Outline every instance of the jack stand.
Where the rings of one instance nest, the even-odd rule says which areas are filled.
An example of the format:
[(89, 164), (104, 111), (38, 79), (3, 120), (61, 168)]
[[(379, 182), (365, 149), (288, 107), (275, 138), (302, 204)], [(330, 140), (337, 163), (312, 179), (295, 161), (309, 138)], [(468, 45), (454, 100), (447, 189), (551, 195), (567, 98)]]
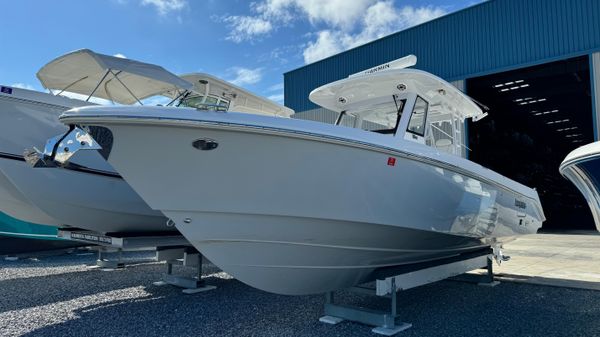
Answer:
[[(364, 308), (335, 304), (333, 300), (333, 292), (327, 292), (324, 308), (325, 315), (319, 319), (322, 323), (335, 324), (347, 320), (375, 326), (371, 332), (387, 336), (391, 336), (409, 328), (413, 324), (399, 322), (397, 312), (398, 292), (461, 275), (467, 272), (485, 267), (487, 262), (488, 275), (484, 275), (486, 283), (493, 282), (491, 248), (483, 248), (476, 251), (465, 253), (444, 259), (380, 269), (375, 270), (375, 288), (369, 288), (362, 286), (349, 288), (358, 292), (391, 298), (391, 311), (380, 311)], [(468, 275), (477, 277), (481, 280), (481, 275)]]
[(493, 260), (491, 256), (487, 260), (487, 264), (485, 268), (486, 271), (485, 274), (473, 274), (467, 273), (450, 278), (450, 280), (455, 281), (478, 284), (478, 286), (489, 287), (494, 287), (500, 284), (500, 282), (495, 280), (493, 270)]
[[(171, 285), (183, 288), (182, 292), (186, 294), (192, 294), (216, 289), (216, 286), (206, 285), (202, 277), (202, 262), (203, 258), (201, 254), (193, 249), (188, 247), (183, 248), (157, 249), (157, 261), (161, 261), (166, 260), (166, 273), (164, 276), (162, 281), (154, 282), (153, 285), (158, 286)], [(188, 277), (178, 276), (173, 274), (173, 265), (179, 265), (192, 267), (196, 268), (197, 273), (196, 277)], [(177, 258), (182, 255), (183, 253), (183, 258)]]
[(122, 259), (122, 248), (117, 249), (118, 255), (117, 260), (109, 260), (102, 255), (107, 252), (107, 249), (103, 247), (98, 247), (97, 252), (98, 250), (98, 257), (96, 261), (96, 265), (88, 267), (91, 269), (99, 268), (108, 271), (118, 269), (124, 269), (125, 265)]
[(492, 287), (494, 287), (500, 284), (500, 282), (495, 280), (494, 278), (493, 269), (493, 262), (491, 258), (488, 258), (487, 263), (487, 268), (486, 274), (482, 275), (482, 279), (478, 283), (479, 286)]
[(389, 312), (339, 305), (334, 303), (334, 296), (332, 291), (325, 293), (326, 298), (324, 310), (325, 316), (321, 317), (318, 321), (329, 324), (337, 324), (345, 320), (353, 321), (376, 327), (371, 330), (374, 333), (387, 336), (392, 336), (413, 326), (409, 323), (400, 322), (397, 312), (397, 289), (395, 283), (395, 279), (391, 278), (392, 285), (390, 297), (391, 297), (391, 306)]

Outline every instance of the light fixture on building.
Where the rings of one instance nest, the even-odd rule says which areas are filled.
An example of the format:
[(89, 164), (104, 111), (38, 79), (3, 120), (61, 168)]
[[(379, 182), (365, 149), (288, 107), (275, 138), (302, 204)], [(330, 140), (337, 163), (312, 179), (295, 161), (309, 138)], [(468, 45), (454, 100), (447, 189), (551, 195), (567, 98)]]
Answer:
[(557, 129), (556, 131), (560, 132), (572, 130), (578, 129), (577, 125), (572, 127)]
[[(515, 80), (517, 81), (512, 81), (504, 83), (500, 83), (492, 86), (495, 88), (503, 88), (498, 91), (502, 92), (505, 92), (511, 90), (517, 90), (517, 89), (529, 87), (529, 84), (525, 83), (524, 82), (523, 84), (524, 80)], [(511, 86), (509, 87), (506, 86)]]

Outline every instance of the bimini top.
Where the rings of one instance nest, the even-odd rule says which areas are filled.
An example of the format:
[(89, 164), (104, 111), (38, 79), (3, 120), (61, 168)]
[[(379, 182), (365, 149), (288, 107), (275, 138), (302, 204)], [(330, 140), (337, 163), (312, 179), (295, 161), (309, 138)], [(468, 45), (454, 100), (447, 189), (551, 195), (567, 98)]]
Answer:
[(376, 72), (353, 75), (351, 77), (327, 84), (312, 91), (309, 96), (312, 102), (330, 110), (338, 112), (347, 111), (380, 97), (387, 97), (404, 92), (412, 92), (422, 97), (432, 105), (440, 104), (448, 111), (452, 112), (455, 116), (461, 119), (470, 118), (477, 118), (485, 116), (481, 109), (467, 96), (451, 84), (438, 77), (424, 71), (412, 69), (391, 69)]
[(192, 88), (191, 84), (159, 66), (127, 59), (96, 53), (88, 49), (82, 49), (61, 56), (48, 63), (38, 71), (37, 76), (45, 89), (66, 91), (110, 100), (120, 104), (132, 104), (148, 97), (157, 95), (169, 91), (179, 89), (188, 90)]
[[(221, 79), (204, 73), (184, 74), (180, 77), (193, 84), (193, 93), (185, 99), (187, 105), (194, 106), (190, 104), (193, 100), (197, 105), (206, 104), (216, 104), (228, 107), (223, 110), (267, 115), (275, 115), (284, 117), (288, 117), (295, 113), (293, 110), (265, 98), (261, 97), (246, 90)], [(171, 92), (168, 96), (175, 98), (178, 92)]]

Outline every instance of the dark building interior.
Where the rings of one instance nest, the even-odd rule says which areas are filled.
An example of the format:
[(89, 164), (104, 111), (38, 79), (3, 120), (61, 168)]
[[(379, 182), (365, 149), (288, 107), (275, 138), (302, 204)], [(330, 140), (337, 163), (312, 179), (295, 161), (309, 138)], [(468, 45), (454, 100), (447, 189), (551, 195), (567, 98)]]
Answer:
[(558, 172), (558, 167), (568, 153), (578, 147), (594, 141), (594, 134), (589, 63), (588, 55), (570, 59), (469, 79), (466, 83), (468, 95), (490, 108), (489, 116), (478, 122), (469, 122), (468, 133), (469, 159), (530, 187), (535, 187), (539, 193), (547, 220), (541, 228), (545, 231), (578, 229), (595, 230), (592, 216), (585, 200), (578, 190)]

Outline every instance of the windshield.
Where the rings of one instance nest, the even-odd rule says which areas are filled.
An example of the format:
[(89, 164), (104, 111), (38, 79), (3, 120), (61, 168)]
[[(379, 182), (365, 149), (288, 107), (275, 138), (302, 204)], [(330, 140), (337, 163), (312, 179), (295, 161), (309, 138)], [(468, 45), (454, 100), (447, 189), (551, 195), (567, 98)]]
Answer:
[(342, 112), (336, 124), (347, 126), (384, 134), (395, 134), (406, 99), (398, 100), (394, 97), (394, 101), (388, 101), (370, 105), (353, 109), (350, 111), (346, 111)]
[(194, 108), (202, 110), (219, 111), (228, 111), (230, 102), (227, 100), (214, 96), (192, 95), (188, 95), (181, 99), (177, 105), (177, 106), (188, 107)]

